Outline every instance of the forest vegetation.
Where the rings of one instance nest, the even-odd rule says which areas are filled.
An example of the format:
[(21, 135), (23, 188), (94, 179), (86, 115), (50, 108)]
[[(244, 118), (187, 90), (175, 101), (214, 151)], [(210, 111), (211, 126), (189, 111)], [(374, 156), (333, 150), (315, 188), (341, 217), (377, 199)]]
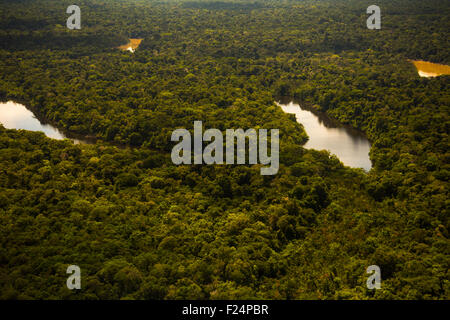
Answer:
[[(0, 299), (450, 299), (449, 184), (450, 76), (420, 78), (410, 58), (450, 65), (450, 3), (443, 1), (393, 0), (376, 1), (382, 10), (382, 29), (369, 31), (366, 26), (368, 1), (256, 0), (212, 1), (78, 0), (82, 18), (81, 30), (66, 29), (66, 10), (71, 1), (31, 0), (0, 1), (0, 101), (18, 101), (64, 131), (98, 137), (94, 145), (74, 145), (70, 140), (50, 140), (43, 133), (0, 129)], [(173, 165), (170, 159), (171, 133), (175, 128), (191, 128), (197, 119), (209, 128), (251, 128), (280, 129), (280, 170), (275, 176), (260, 176), (259, 165)], [(339, 159), (326, 151), (306, 150), (301, 146), (309, 139), (302, 126), (273, 103), (281, 96), (291, 96), (342, 122), (364, 131), (372, 143), (370, 157), (374, 167), (368, 172), (343, 166)], [(83, 289), (71, 291), (65, 286), (67, 265), (80, 265)], [(379, 265), (382, 273), (382, 289), (366, 289), (367, 266)], [(135, 53), (116, 49), (132, 38), (144, 39)]]

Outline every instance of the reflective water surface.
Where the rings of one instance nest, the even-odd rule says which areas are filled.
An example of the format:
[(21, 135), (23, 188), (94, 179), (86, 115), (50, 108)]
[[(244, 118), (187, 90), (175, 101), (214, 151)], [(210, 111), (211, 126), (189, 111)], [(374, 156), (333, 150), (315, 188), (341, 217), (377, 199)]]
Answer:
[(39, 121), (34, 115), (32, 111), (28, 110), (24, 105), (10, 101), (7, 102), (0, 102), (0, 122), (5, 128), (10, 129), (22, 129), (32, 131), (41, 131), (47, 136), (54, 139), (60, 140), (68, 138), (74, 141), (75, 144), (82, 143), (93, 143), (87, 139), (73, 139), (68, 137), (56, 128), (49, 124), (44, 124)]
[(442, 75), (449, 75), (450, 73), (450, 66), (418, 60), (412, 60), (414, 61), (410, 61), (413, 63), (417, 69), (418, 73), (420, 77), (436, 77)]
[(362, 168), (368, 171), (372, 166), (371, 162), (369, 158), (369, 153), (371, 145), (364, 133), (351, 127), (342, 125), (330, 118), (324, 113), (313, 111), (295, 102), (283, 100), (277, 103), (284, 112), (295, 114), (297, 121), (302, 124), (309, 137), (308, 142), (303, 146), (308, 149), (327, 150), (336, 155), (345, 165), (356, 168)]
[(123, 50), (127, 50), (131, 52), (134, 52), (140, 44), (141, 43), (143, 39), (129, 39), (129, 43), (126, 44), (119, 47), (119, 49)]
[[(288, 102), (284, 101), (276, 104), (280, 105), (284, 112), (295, 114), (297, 121), (303, 125), (309, 137), (309, 141), (305, 144), (305, 148), (312, 149), (321, 150), (325, 149), (336, 155), (344, 164), (351, 167), (362, 168), (368, 171), (371, 167), (371, 162), (369, 158), (370, 143), (363, 133), (348, 126), (344, 126), (331, 119), (325, 114), (310, 110), (306, 107), (294, 102)], [(76, 143), (93, 143), (92, 139), (86, 139), (80, 138), (74, 139), (69, 137), (53, 126), (49, 124), (44, 124), (35, 117), (32, 111), (28, 110), (24, 105), (11, 101), (6, 102), (0, 102), (0, 122), (5, 128), (12, 129), (21, 129), (33, 131), (40, 131), (50, 138), (61, 140), (67, 138), (71, 139)]]

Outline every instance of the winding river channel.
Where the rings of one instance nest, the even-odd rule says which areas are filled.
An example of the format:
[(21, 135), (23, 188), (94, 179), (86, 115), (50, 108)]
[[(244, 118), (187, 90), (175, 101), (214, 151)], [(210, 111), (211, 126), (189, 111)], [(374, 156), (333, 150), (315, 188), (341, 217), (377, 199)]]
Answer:
[(24, 105), (11, 101), (6, 102), (0, 102), (0, 122), (5, 128), (10, 129), (36, 131), (42, 132), (48, 137), (59, 140), (70, 139), (76, 144), (90, 144), (94, 142), (86, 138), (77, 138), (69, 137), (52, 125), (43, 123), (36, 118), (32, 111), (28, 110)]
[[(295, 114), (297, 121), (302, 124), (309, 138), (304, 148), (320, 150), (325, 149), (336, 155), (345, 165), (356, 168), (362, 168), (368, 172), (372, 166), (369, 155), (371, 145), (364, 133), (348, 126), (343, 125), (330, 118), (325, 114), (309, 108), (291, 100), (284, 100), (276, 103), (287, 113)], [(0, 102), (0, 122), (5, 128), (12, 129), (21, 129), (33, 131), (41, 131), (47, 136), (54, 139), (70, 139), (76, 144), (80, 143), (87, 144), (94, 143), (94, 140), (73, 135), (68, 136), (52, 125), (39, 121), (32, 112), (23, 105), (12, 101)], [(415, 60), (417, 61), (409, 60), (416, 66), (419, 76), (424, 77), (434, 77), (442, 75), (450, 74), (450, 66)], [(120, 49), (134, 52), (143, 39), (129, 39), (129, 43), (120, 47)]]
[(368, 172), (372, 166), (369, 155), (371, 145), (364, 133), (349, 126), (345, 126), (330, 118), (324, 113), (313, 110), (293, 101), (284, 100), (276, 103), (281, 107), (284, 112), (288, 113), (295, 114), (297, 121), (302, 124), (309, 138), (304, 147), (308, 149), (327, 150), (331, 153), (336, 155), (340, 159), (344, 165), (356, 168), (362, 168)]
[[(371, 162), (369, 158), (370, 143), (363, 133), (348, 126), (344, 126), (329, 118), (326, 114), (317, 112), (306, 108), (297, 103), (290, 101), (276, 103), (282, 108), (284, 112), (295, 114), (297, 121), (303, 125), (309, 137), (308, 141), (305, 145), (306, 148), (321, 150), (325, 149), (336, 155), (347, 166), (358, 168), (362, 168), (367, 171), (371, 169)], [(11, 101), (6, 102), (0, 102), (0, 122), (6, 129), (22, 129), (32, 131), (41, 131), (47, 136), (51, 138), (60, 140), (70, 138), (75, 144), (80, 143), (93, 143), (93, 141), (85, 138), (75, 138), (66, 135), (55, 127), (49, 124), (43, 123), (36, 118), (32, 111), (28, 110), (24, 105)]]

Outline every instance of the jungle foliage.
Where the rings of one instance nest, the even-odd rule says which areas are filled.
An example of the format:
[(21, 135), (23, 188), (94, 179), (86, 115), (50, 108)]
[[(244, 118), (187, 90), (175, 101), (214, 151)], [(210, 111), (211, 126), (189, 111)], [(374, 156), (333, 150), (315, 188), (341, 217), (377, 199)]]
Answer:
[[(443, 1), (377, 1), (382, 10), (382, 30), (368, 30), (366, 24), (368, 1), (267, 1), (154, 1), (134, 0), (112, 1), (78, 1), (82, 14), (82, 30), (68, 30), (65, 26), (69, 1), (1, 1), (0, 6), (0, 99), (21, 102), (47, 121), (66, 131), (98, 137), (95, 145), (81, 145), (46, 138), (43, 133), (0, 129), (0, 299), (444, 299), (450, 298), (449, 219), (449, 76), (421, 79), (408, 58), (450, 64), (449, 26), (450, 5)], [(260, 176), (259, 166), (175, 166), (170, 161), (171, 133), (175, 128), (192, 128), (194, 120), (202, 120), (206, 128), (279, 128), (281, 140), (281, 168), (276, 176)], [(303, 149), (307, 136), (302, 127), (273, 103), (281, 96), (291, 96), (365, 132), (372, 142), (370, 172), (345, 167), (328, 152)], [(71, 291), (66, 288), (66, 268), (73, 263), (81, 267), (83, 289)], [(374, 291), (366, 289), (366, 267), (375, 264), (382, 269), (382, 289)], [(116, 49), (130, 38), (144, 38), (135, 53)]]

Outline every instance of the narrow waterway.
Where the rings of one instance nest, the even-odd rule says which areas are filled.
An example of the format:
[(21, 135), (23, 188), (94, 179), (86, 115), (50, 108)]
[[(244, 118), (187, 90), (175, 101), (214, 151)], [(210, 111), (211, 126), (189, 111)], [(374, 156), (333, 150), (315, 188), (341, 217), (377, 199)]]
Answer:
[(308, 149), (327, 150), (338, 157), (344, 165), (356, 168), (362, 168), (368, 172), (372, 166), (369, 155), (371, 145), (364, 133), (349, 126), (345, 126), (330, 118), (324, 113), (314, 111), (296, 102), (284, 100), (276, 103), (281, 107), (284, 112), (288, 113), (295, 114), (297, 121), (302, 124), (309, 137), (309, 141), (303, 146)]
[(12, 101), (0, 102), (0, 122), (6, 129), (15, 129), (20, 130), (20, 129), (32, 131), (42, 131), (47, 137), (59, 140), (70, 139), (76, 144), (89, 144), (94, 142), (88, 139), (68, 137), (52, 125), (42, 123), (34, 116), (33, 112), (29, 110), (23, 105)]
[[(277, 104), (281, 107), (284, 112), (295, 114), (297, 121), (303, 125), (309, 137), (309, 141), (305, 144), (305, 148), (312, 149), (321, 150), (325, 149), (336, 155), (345, 165), (357, 168), (362, 168), (368, 171), (372, 165), (369, 157), (370, 143), (366, 137), (362, 132), (347, 126), (342, 125), (335, 121), (329, 118), (326, 114), (311, 110), (304, 106), (292, 101), (282, 101)], [(36, 118), (32, 111), (28, 110), (24, 105), (11, 101), (7, 102), (0, 102), (0, 122), (5, 128), (10, 129), (36, 131), (40, 131), (50, 138), (61, 140), (64, 139), (70, 139), (76, 144), (80, 143), (89, 144), (95, 141), (85, 138), (75, 138), (66, 135), (55, 127), (49, 124), (43, 123)]]

